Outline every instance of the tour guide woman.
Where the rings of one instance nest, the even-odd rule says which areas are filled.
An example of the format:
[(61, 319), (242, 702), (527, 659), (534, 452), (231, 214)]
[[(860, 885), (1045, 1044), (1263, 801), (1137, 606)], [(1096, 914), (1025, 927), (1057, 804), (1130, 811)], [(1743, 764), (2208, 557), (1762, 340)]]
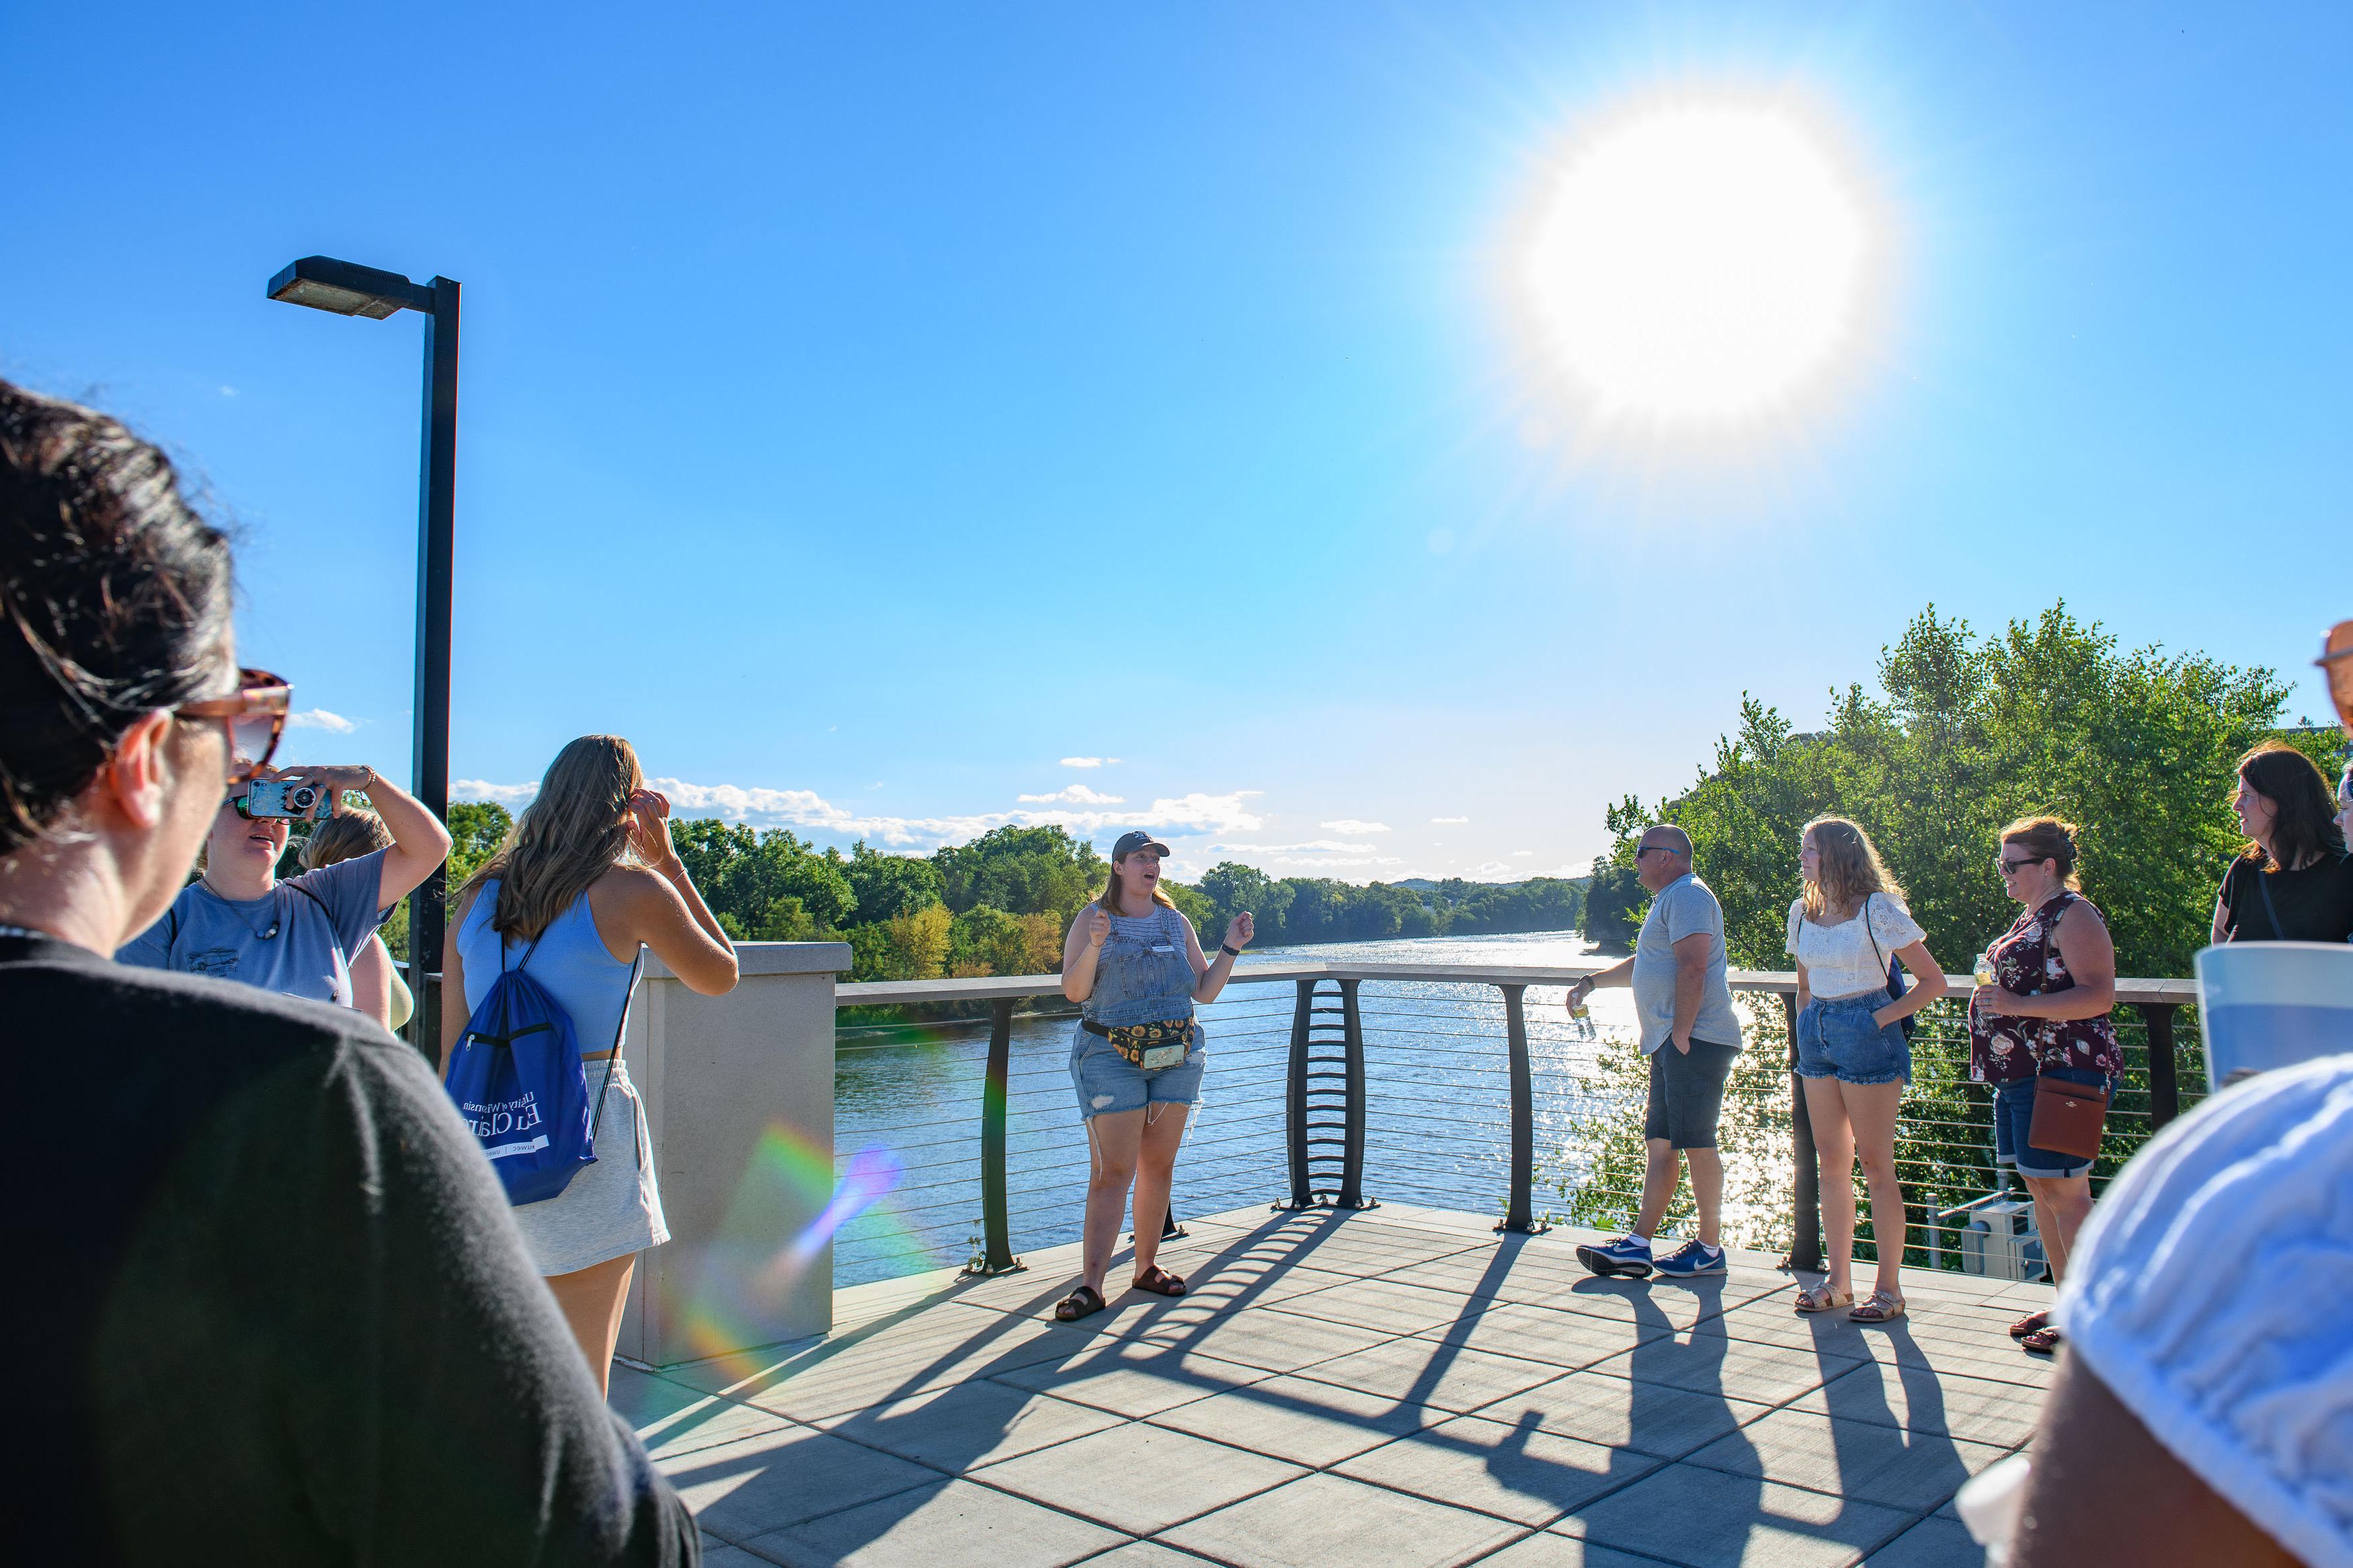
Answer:
[(1166, 846), (1136, 830), (1117, 840), (1104, 891), (1077, 915), (1068, 934), (1062, 965), (1064, 994), (1083, 1005), (1069, 1066), (1090, 1142), (1092, 1170), (1084, 1222), (1082, 1283), (1054, 1310), (1057, 1320), (1072, 1322), (1104, 1308), (1103, 1278), (1134, 1186), (1134, 1288), (1170, 1297), (1183, 1295), (1186, 1283), (1154, 1263), (1169, 1198), (1174, 1164), (1191, 1106), (1198, 1100), (1207, 1060), (1194, 1005), (1216, 1000), (1255, 929), (1249, 911), (1233, 916), (1216, 962), (1205, 962), (1194, 928), (1158, 887)]
[[(2031, 1196), (2053, 1284), (2064, 1279), (2077, 1234), (2092, 1211), (2091, 1159), (2029, 1145), (2038, 1078), (2093, 1086), (2112, 1096), (2122, 1068), (2121, 1048), (2108, 1016), (2115, 1005), (2116, 963), (2113, 942), (2099, 910), (2079, 896), (2074, 825), (2046, 816), (2015, 821), (1999, 837), (1998, 870), (2006, 890), (2024, 910), (2008, 931), (1988, 950), (1995, 983), (1976, 989), (1969, 1008), (1971, 1079), (1994, 1085), (1997, 1160), (2015, 1167)], [(2009, 1331), (2028, 1351), (2050, 1353), (2060, 1342), (2046, 1310), (2021, 1317)]]

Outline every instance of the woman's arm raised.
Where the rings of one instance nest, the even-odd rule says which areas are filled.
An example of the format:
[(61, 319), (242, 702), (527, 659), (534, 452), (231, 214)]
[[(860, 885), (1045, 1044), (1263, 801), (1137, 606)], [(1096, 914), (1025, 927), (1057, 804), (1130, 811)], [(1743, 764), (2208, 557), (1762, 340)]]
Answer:
[(598, 880), (594, 893), (610, 900), (617, 919), (609, 925), (599, 920), (599, 930), (618, 937), (631, 953), (640, 941), (691, 990), (705, 995), (723, 994), (735, 985), (740, 974), (733, 943), (694, 885), (669, 835), (667, 798), (656, 791), (643, 790), (631, 799), (630, 844), (648, 868), (618, 867)]
[(1062, 967), (1062, 991), (1067, 1000), (1082, 1004), (1091, 996), (1095, 978), (1096, 961), (1110, 931), (1110, 917), (1099, 902), (1092, 902), (1082, 908), (1074, 918), (1066, 938)]

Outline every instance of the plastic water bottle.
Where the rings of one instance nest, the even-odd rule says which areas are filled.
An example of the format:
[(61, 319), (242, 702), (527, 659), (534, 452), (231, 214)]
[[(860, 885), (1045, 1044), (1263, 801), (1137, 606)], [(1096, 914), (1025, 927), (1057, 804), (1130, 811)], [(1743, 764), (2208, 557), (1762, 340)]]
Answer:
[(1573, 995), (1567, 1008), (1572, 1037), (1580, 1040), (1591, 1040), (1596, 1038), (1596, 1028), (1591, 1018), (1589, 1007), (1586, 1000)]

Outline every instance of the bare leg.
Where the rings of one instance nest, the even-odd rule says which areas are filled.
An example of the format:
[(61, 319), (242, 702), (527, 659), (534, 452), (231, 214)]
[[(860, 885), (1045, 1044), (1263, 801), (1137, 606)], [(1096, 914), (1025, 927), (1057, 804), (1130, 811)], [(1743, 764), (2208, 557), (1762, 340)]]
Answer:
[(1882, 1084), (1838, 1086), (1868, 1185), (1878, 1257), (1875, 1288), (1891, 1295), (1901, 1296), (1900, 1276), (1908, 1221), (1894, 1165), (1894, 1126), (1906, 1084), (1902, 1079)]
[(1675, 1190), (1679, 1171), (1674, 1151), (1664, 1138), (1646, 1140), (1646, 1169), (1636, 1230), (1641, 1236), (1655, 1238)]
[(634, 1253), (566, 1274), (544, 1278), (582, 1350), (602, 1395), (609, 1389), (609, 1373), (635, 1258)]
[(1690, 1147), (1683, 1152), (1687, 1163), (1697, 1211), (1698, 1240), (1710, 1248), (1720, 1247), (1720, 1224), (1723, 1173), (1719, 1150), (1714, 1147)]
[(2027, 1177), (2023, 1178), (2034, 1204), (2038, 1226), (2054, 1285), (2064, 1278), (2075, 1237), (2089, 1216), (2093, 1205), (2088, 1176), (2066, 1177)]
[[(1136, 1172), (1145, 1112), (1140, 1110), (1100, 1113), (1087, 1120), (1092, 1165), (1087, 1197), (1082, 1246), (1082, 1281), (1100, 1294)], [(1164, 1185), (1161, 1202), (1165, 1212), (1166, 1190)]]
[(1825, 1077), (1802, 1079), (1820, 1166), (1820, 1195), (1825, 1242), (1826, 1282), (1834, 1292), (1852, 1291), (1852, 1254), (1855, 1219), (1855, 1205), (1852, 1180), (1854, 1138), (1836, 1079)]
[(1133, 1198), (1134, 1241), (1134, 1271), (1139, 1277), (1153, 1267), (1169, 1203), (1174, 1164), (1182, 1142), (1189, 1106), (1163, 1104), (1145, 1108)]

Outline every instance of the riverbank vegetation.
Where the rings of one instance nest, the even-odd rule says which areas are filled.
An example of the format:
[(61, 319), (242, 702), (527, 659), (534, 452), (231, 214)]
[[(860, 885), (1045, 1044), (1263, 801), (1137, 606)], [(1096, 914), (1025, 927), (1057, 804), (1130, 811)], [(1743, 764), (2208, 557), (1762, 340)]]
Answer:
[(1649, 901), (1633, 875), (1633, 847), (1647, 823), (1672, 821), (1693, 836), (1695, 868), (1725, 905), (1728, 949), (1735, 965), (1783, 969), (1786, 912), (1799, 890), (1796, 852), (1801, 826), (1817, 814), (1844, 815), (1867, 829), (1900, 882), (1937, 959), (1957, 971), (2016, 917), (1992, 868), (1999, 828), (2021, 816), (2052, 812), (2080, 825), (2084, 891), (2107, 916), (2125, 975), (2183, 976), (2207, 936), (2216, 888), (2240, 840), (2229, 805), (2237, 757), (2275, 734), (2306, 750), (2334, 777), (2345, 746), (2335, 727), (2284, 726), (2287, 687), (2275, 671), (2148, 648), (2126, 651), (2096, 624), (2078, 621), (2063, 604), (1981, 638), (1929, 605), (1882, 657), (1875, 692), (1857, 684), (1833, 695), (1825, 729), (1799, 734), (1777, 710), (1745, 699), (1736, 731), (1719, 740), (1713, 762), (1686, 793), (1648, 807), (1630, 795), (1606, 814), (1614, 847), (1596, 862), (1582, 930), (1599, 942), (1629, 944)]
[[(1109, 867), (1093, 847), (1059, 826), (1006, 826), (923, 857), (895, 855), (856, 843), (849, 851), (818, 847), (790, 832), (707, 819), (680, 819), (672, 824), (681, 856), (723, 925), (739, 941), (846, 941), (856, 981), (1055, 973), (1070, 920), (1103, 889)], [(1558, 931), (1575, 927), (1581, 907), (1581, 883), (1544, 878), (1509, 885), (1445, 881), (1359, 886), (1316, 878), (1284, 879), (1227, 861), (1190, 886), (1169, 879), (1162, 885), (1212, 949), (1237, 910), (1254, 912), (1258, 946), (1465, 933)], [(498, 847), (512, 822), (496, 804), (462, 803), (450, 808), (452, 888)], [(384, 930), (396, 955), (406, 956), (406, 908)]]

